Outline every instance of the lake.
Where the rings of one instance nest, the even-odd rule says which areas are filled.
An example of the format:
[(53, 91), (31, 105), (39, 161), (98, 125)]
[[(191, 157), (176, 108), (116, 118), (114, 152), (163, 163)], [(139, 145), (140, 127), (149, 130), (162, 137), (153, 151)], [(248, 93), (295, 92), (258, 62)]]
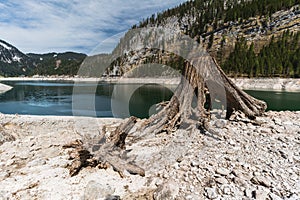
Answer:
[[(76, 115), (81, 116), (104, 117), (126, 117), (133, 115), (142, 118), (147, 117), (155, 112), (154, 104), (170, 99), (176, 86), (171, 86), (165, 87), (160, 85), (152, 84), (143, 85), (139, 84), (122, 84), (100, 83), (76, 83), (74, 88), (74, 82), (29, 81), (4, 81), (3, 83), (14, 87), (12, 90), (0, 95), (0, 113), (13, 114), (48, 115), (54, 115), (69, 116)], [(292, 110), (290, 111), (300, 110), (300, 93), (296, 93), (280, 91), (253, 91), (245, 91), (255, 97), (263, 100), (268, 103), (268, 110), (273, 110), (277, 111), (286, 110)]]

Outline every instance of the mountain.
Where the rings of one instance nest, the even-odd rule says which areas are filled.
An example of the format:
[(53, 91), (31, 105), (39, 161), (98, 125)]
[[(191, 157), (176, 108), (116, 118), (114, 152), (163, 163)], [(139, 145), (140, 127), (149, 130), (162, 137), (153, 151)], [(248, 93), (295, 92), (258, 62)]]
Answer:
[[(155, 14), (143, 21), (138, 25), (134, 25), (132, 29), (157, 27), (162, 29), (165, 27), (172, 30), (176, 33), (179, 32), (188, 36), (203, 46), (209, 54), (217, 60), (227, 74), (233, 76), (262, 77), (272, 77), (276, 76), (287, 77), (300, 77), (300, 19), (299, 0), (196, 0), (186, 2), (174, 8), (165, 11), (161, 13)], [(153, 61), (163, 63), (182, 71), (182, 59), (176, 58), (172, 55), (166, 55), (162, 52), (152, 53), (149, 49), (141, 55), (140, 52), (125, 52), (124, 56), (117, 58), (106, 74), (113, 75), (122, 75), (138, 65)], [(154, 37), (150, 38), (147, 35), (147, 41), (152, 41), (158, 39)], [(134, 40), (130, 41), (123, 41), (123, 43), (133, 44)], [(121, 41), (117, 48), (124, 46)]]
[[(145, 30), (142, 37), (133, 37), (128, 41), (130, 31), (142, 28), (149, 28), (153, 27), (172, 30), (173, 33), (189, 36), (193, 41), (197, 41), (209, 54), (217, 60), (228, 76), (263, 77), (300, 77), (300, 17), (299, 0), (192, 0), (160, 13), (155, 14), (131, 28), (120, 41), (113, 53), (119, 52), (115, 58), (105, 55), (94, 56), (85, 61), (87, 68), (83, 75), (92, 76), (97, 74), (93, 66), (107, 66), (104, 75), (109, 76), (121, 76), (142, 64), (160, 63), (171, 67), (179, 71), (183, 69), (184, 59), (171, 53), (147, 48), (138, 51), (131, 51), (130, 45), (135, 46), (149, 42), (153, 43), (158, 42), (164, 45), (162, 41), (157, 41), (160, 34), (152, 35)], [(86, 55), (69, 52), (59, 54), (55, 53), (43, 54), (23, 54), (3, 40), (0, 44), (1, 59), (0, 64), (0, 75), (13, 76), (38, 74), (43, 75), (75, 75)], [(150, 65), (144, 70), (139, 70), (139, 76), (151, 71), (155, 77), (163, 72), (150, 69)], [(102, 65), (97, 63), (104, 58), (110, 58), (109, 62), (101, 61)], [(140, 42), (143, 37), (147, 38)]]
[(155, 18), (151, 17), (140, 23), (139, 27), (154, 26), (171, 26), (170, 19), (175, 18), (177, 23), (173, 23), (173, 27), (178, 29), (203, 44), (204, 48), (221, 64), (223, 69), (228, 75), (237, 76), (267, 76), (300, 77), (300, 38), (299, 34), (300, 28), (300, 19), (299, 0), (243, 0), (239, 1), (233, 0), (193, 0), (185, 3), (177, 7), (158, 14)]
[(41, 54), (35, 54), (31, 53), (27, 54), (33, 61), (34, 66), (33, 70), (30, 75), (34, 75), (38, 74), (39, 75), (76, 75), (79, 68), (81, 64), (86, 57), (87, 55), (82, 53), (68, 52), (63, 53), (59, 53), (51, 52), (53, 53)]
[(12, 45), (0, 39), (0, 76), (21, 76), (44, 75), (76, 75), (79, 68), (81, 64), (87, 55), (86, 54), (71, 52), (59, 53), (35, 54), (31, 53), (27, 54), (23, 53)]
[(11, 63), (15, 62), (20, 63), (24, 62), (29, 57), (24, 54), (25, 53), (20, 52), (17, 48), (2, 40), (0, 40), (0, 50), (1, 52), (0, 57), (0, 61), (6, 63)]
[(0, 75), (11, 76), (25, 74), (29, 73), (32, 62), (29, 56), (25, 54), (20, 51), (15, 47), (8, 43), (2, 40), (0, 40)]

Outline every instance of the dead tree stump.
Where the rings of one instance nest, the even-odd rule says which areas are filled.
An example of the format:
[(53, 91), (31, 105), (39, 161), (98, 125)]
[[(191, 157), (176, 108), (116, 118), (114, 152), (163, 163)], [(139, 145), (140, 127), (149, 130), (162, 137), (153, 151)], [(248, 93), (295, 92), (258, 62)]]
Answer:
[[(133, 174), (145, 175), (144, 170), (134, 164), (134, 160), (126, 160), (126, 144), (125, 140), (134, 127), (142, 135), (151, 135), (159, 133), (163, 131), (170, 132), (174, 131), (180, 126), (188, 127), (192, 125), (197, 128), (209, 131), (213, 131), (209, 125), (210, 114), (204, 105), (206, 102), (211, 103), (211, 101), (207, 101), (205, 91), (217, 90), (221, 88), (225, 91), (227, 118), (235, 111), (242, 111), (248, 118), (253, 119), (257, 116), (261, 115), (266, 109), (266, 103), (252, 97), (240, 89), (229, 79), (218, 65), (215, 60), (208, 56), (204, 56), (192, 63), (187, 61), (185, 63), (183, 74), (179, 85), (170, 101), (165, 105), (161, 111), (147, 119), (143, 120), (140, 127), (135, 127), (137, 120), (133, 117), (126, 120), (111, 134), (109, 138), (105, 138), (105, 133), (102, 133), (99, 144), (95, 144), (97, 150), (92, 150), (84, 148), (84, 144), (80, 144), (80, 152), (85, 152), (84, 154), (79, 154), (75, 168), (79, 169), (88, 165), (93, 166), (98, 165), (102, 166), (111, 165), (123, 177), (123, 171), (126, 170)], [(79, 172), (75, 169), (72, 169), (72, 172)], [(215, 79), (214, 75), (220, 77)], [(88, 150), (89, 154), (83, 150)], [(86, 159), (91, 159), (87, 163)]]

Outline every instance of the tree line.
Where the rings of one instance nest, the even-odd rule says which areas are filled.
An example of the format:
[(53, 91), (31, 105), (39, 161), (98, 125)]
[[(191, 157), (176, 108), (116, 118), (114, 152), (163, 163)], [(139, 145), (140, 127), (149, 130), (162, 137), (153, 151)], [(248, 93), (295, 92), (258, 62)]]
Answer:
[(300, 32), (294, 33), (286, 31), (276, 39), (273, 35), (270, 42), (270, 43), (262, 48), (259, 53), (256, 54), (254, 51), (253, 43), (249, 46), (244, 38), (239, 38), (232, 53), (231, 53), (226, 61), (222, 63), (222, 67), (226, 73), (232, 76), (264, 77), (291, 77), (300, 78), (300, 39)]
[[(196, 0), (186, 2), (176, 7), (154, 15), (144, 20), (137, 26), (131, 28), (146, 27), (149, 25), (163, 25), (166, 18), (174, 16), (178, 17), (179, 24), (181, 24), (181, 29), (189, 36), (196, 39), (200, 42), (200, 38), (220, 28), (226, 28), (226, 24), (230, 22), (235, 22), (239, 23), (252, 17), (263, 16), (271, 17), (271, 15), (277, 11), (289, 9), (298, 4), (300, 0), (224, 0)], [(254, 44), (247, 44), (246, 38), (238, 38), (233, 51), (228, 58), (217, 59), (220, 63), (225, 72), (232, 76), (267, 77), (271, 76), (292, 77), (299, 77), (300, 71), (299, 63), (300, 58), (299, 53), (299, 33), (291, 33), (287, 31), (283, 33), (280, 37), (272, 37), (269, 43), (257, 52), (257, 49), (254, 49)], [(214, 39), (213, 34), (210, 34), (208, 45), (208, 50), (212, 47)], [(180, 68), (177, 64), (171, 63), (176, 69)], [(216, 53), (221, 54), (222, 49)]]
[(145, 27), (152, 24), (158, 25), (163, 24), (166, 18), (174, 16), (177, 16), (179, 20), (179, 23), (182, 23), (185, 16), (187, 16), (188, 26), (185, 31), (189, 35), (193, 38), (207, 32), (207, 24), (213, 25), (215, 29), (222, 27), (226, 22), (235, 21), (246, 20), (251, 17), (262, 16), (269, 16), (277, 11), (289, 9), (298, 4), (299, 4), (300, 0), (231, 0), (195, 0), (183, 3), (176, 7), (165, 11), (160, 13), (154, 14), (150, 17), (140, 22), (139, 25), (135, 25), (131, 28), (140, 28)]

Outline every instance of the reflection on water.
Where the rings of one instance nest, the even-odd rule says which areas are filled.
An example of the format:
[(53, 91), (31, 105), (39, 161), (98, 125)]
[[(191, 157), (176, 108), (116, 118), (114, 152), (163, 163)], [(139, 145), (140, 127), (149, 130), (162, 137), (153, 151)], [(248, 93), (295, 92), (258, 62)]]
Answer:
[(34, 82), (5, 82), (5, 84), (11, 85), (15, 88), (1, 95), (0, 96), (0, 112), (10, 114), (16, 114), (14, 113), (23, 114), (46, 115), (70, 115), (71, 101), (70, 93), (72, 90), (72, 84), (69, 83), (65, 84), (59, 84), (55, 86), (56, 83)]
[(248, 90), (247, 93), (259, 99), (263, 100), (267, 103), (268, 107), (268, 110), (278, 111), (282, 111), (286, 110), (295, 111), (300, 110), (300, 93), (298, 92), (294, 92), (274, 91), (262, 91), (252, 90)]
[[(111, 106), (111, 97), (114, 89), (118, 88), (119, 96), (126, 95), (131, 88), (140, 88), (131, 95), (130, 102), (119, 102), (119, 106), (130, 109), (130, 115), (134, 115), (142, 118), (149, 116), (149, 110), (152, 105), (162, 101), (167, 100), (172, 96), (172, 92), (166, 88), (156, 85), (146, 85), (144, 86), (132, 84), (120, 84), (116, 87), (114, 84), (102, 83), (76, 83), (76, 87), (78, 92), (73, 95), (73, 82), (60, 82), (24, 81), (16, 82), (11, 81), (2, 83), (15, 87), (13, 89), (3, 94), (0, 94), (0, 112), (8, 114), (14, 114), (51, 115), (65, 115), (69, 116), (73, 115), (86, 116), (109, 117), (113, 117)], [(75, 98), (78, 101), (72, 111), (72, 102)], [(91, 98), (96, 103), (91, 102)], [(122, 115), (118, 116), (119, 117), (123, 117)]]
[[(119, 85), (104, 83), (75, 83), (80, 92), (73, 95), (73, 82), (63, 82), (19, 81), (11, 82), (2, 82), (14, 87), (12, 90), (0, 95), (0, 112), (8, 114), (16, 114), (49, 115), (72, 115), (106, 117), (110, 117), (114, 116), (121, 117), (128, 117), (126, 112), (132, 115), (142, 118), (147, 117), (155, 111), (155, 104), (165, 100), (169, 100), (173, 93), (172, 92), (175, 86), (170, 90), (162, 86), (152, 84), (143, 86), (135, 84), (117, 84)], [(269, 110), (300, 110), (300, 93), (295, 93), (272, 91), (245, 91), (254, 97), (267, 101)], [(80, 100), (77, 107), (72, 109), (72, 101), (75, 99)], [(91, 97), (96, 104), (90, 103)], [(115, 109), (112, 112), (112, 106)]]

